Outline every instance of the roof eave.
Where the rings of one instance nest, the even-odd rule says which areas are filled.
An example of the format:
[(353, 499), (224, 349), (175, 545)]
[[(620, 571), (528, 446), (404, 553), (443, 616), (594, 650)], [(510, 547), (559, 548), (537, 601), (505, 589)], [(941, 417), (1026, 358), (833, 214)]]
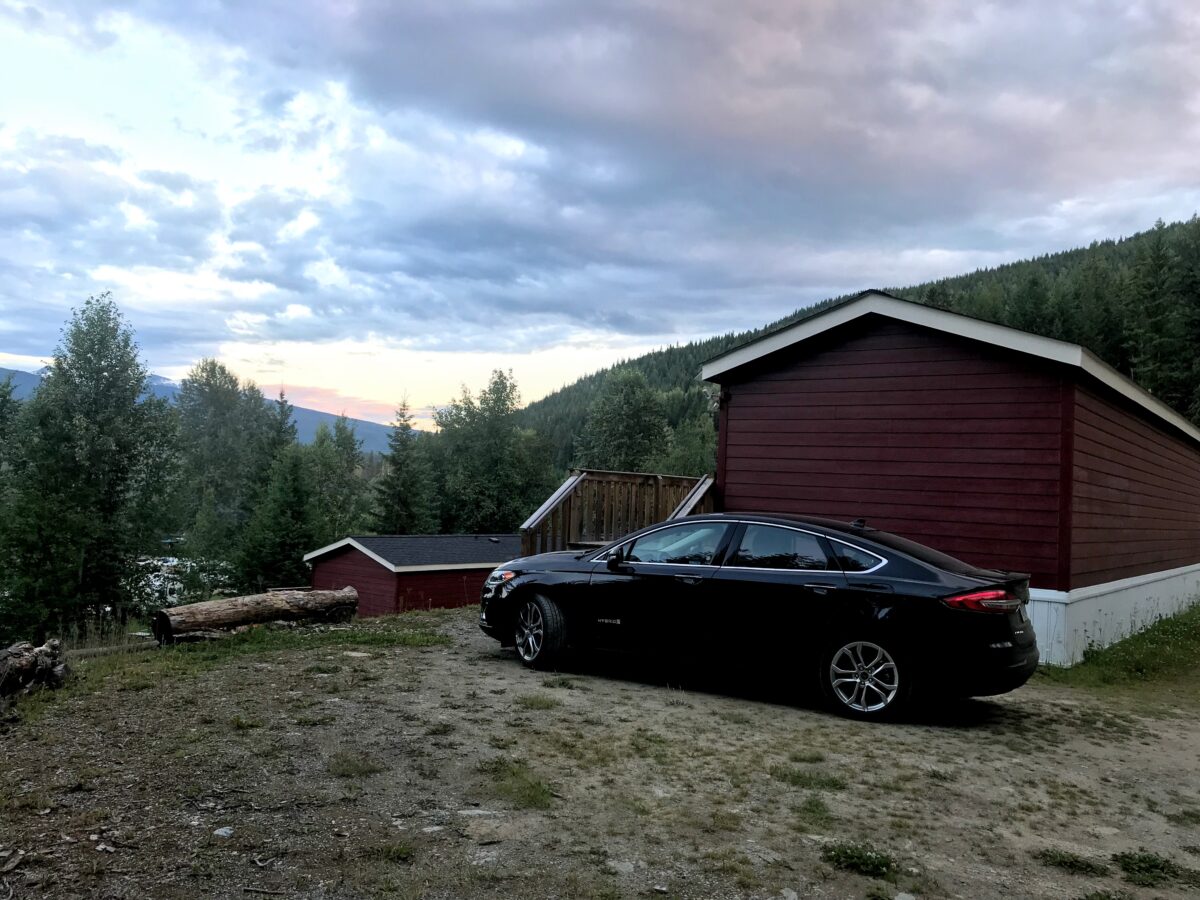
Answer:
[(720, 384), (727, 374), (782, 350), (871, 314), (875, 314), (1003, 348), (1079, 369), (1200, 444), (1200, 430), (1186, 419), (1080, 345), (1065, 342), (898, 298), (880, 291), (867, 291), (852, 301), (834, 307), (711, 359), (701, 367), (700, 379)]

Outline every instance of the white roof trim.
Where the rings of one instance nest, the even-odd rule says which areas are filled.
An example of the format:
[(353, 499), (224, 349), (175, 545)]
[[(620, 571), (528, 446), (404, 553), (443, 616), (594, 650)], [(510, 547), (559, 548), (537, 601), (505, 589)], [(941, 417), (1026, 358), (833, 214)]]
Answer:
[(502, 564), (505, 560), (500, 560), (493, 563), (467, 563), (440, 565), (436, 564), (427, 565), (397, 566), (393, 567), (393, 571), (401, 574), (411, 572), (480, 569), (493, 569)]
[(394, 565), (364, 546), (353, 538), (348, 537), (304, 555), (303, 560), (308, 562), (318, 557), (346, 547), (353, 547), (391, 572), (396, 573), (494, 568), (505, 561), (450, 564), (413, 565)]
[(396, 571), (396, 567), (382, 557), (368, 549), (353, 538), (348, 537), (309, 553), (303, 557), (303, 561), (308, 562), (314, 558), (348, 546), (356, 549), (390, 571)]
[(703, 364), (700, 375), (702, 380), (712, 380), (727, 372), (870, 314), (876, 314), (1082, 369), (1086, 373), (1200, 443), (1200, 429), (1083, 347), (893, 297), (878, 291), (867, 291), (859, 298), (835, 307), (730, 351)]

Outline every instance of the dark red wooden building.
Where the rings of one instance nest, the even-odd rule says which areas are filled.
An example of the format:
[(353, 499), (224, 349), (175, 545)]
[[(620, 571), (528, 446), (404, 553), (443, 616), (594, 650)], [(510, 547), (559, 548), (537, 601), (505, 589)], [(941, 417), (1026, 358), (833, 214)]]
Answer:
[(443, 535), (351, 536), (307, 554), (304, 559), (312, 565), (312, 587), (320, 589), (338, 589), (352, 585), (359, 593), (358, 614), (364, 616), (392, 614), (417, 609), (458, 607), (478, 603), (484, 579), (493, 568), (520, 555), (520, 537), (514, 534), (494, 535)]
[(792, 512), (850, 520), (864, 516), (871, 526), (891, 530), (973, 562), (1032, 574), (1034, 620), (1048, 662), (1072, 662), (1089, 642), (1105, 643), (1179, 608), (1200, 592), (1200, 430), (1083, 348), (870, 291), (717, 357), (703, 366), (702, 377), (721, 386), (718, 465), (714, 499), (717, 509)]

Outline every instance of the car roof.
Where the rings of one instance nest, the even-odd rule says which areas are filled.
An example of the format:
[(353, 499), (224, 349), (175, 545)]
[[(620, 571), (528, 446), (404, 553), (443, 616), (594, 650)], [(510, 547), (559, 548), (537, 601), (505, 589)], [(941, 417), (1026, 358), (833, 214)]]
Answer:
[(850, 536), (861, 537), (870, 540), (870, 533), (877, 530), (869, 527), (856, 527), (854, 524), (829, 518), (778, 513), (737, 512), (739, 513), (714, 513), (691, 516), (685, 518), (697, 520), (705, 519), (737, 521), (750, 521), (788, 525), (808, 525)]

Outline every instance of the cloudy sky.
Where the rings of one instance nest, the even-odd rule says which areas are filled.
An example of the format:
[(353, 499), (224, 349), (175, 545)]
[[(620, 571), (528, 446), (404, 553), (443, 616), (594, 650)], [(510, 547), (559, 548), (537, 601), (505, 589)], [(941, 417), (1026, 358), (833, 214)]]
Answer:
[(656, 346), (764, 323), (817, 299), (870, 286), (901, 285), (1131, 232), (1200, 210), (1200, 6), (1181, 2), (970, 2), (850, 3), (821, 0), (652, 0), (637, 2), (529, 0), (237, 0), (48, 3), (0, 0), (0, 365), (34, 369), (52, 349), (68, 310), (88, 295), (110, 289), (134, 325), (151, 369), (178, 379), (199, 356), (216, 356), (271, 391), (283, 383), (298, 403), (384, 421), (404, 393), (417, 408), (443, 402), (496, 367), (512, 368), (529, 400), (585, 372)]

